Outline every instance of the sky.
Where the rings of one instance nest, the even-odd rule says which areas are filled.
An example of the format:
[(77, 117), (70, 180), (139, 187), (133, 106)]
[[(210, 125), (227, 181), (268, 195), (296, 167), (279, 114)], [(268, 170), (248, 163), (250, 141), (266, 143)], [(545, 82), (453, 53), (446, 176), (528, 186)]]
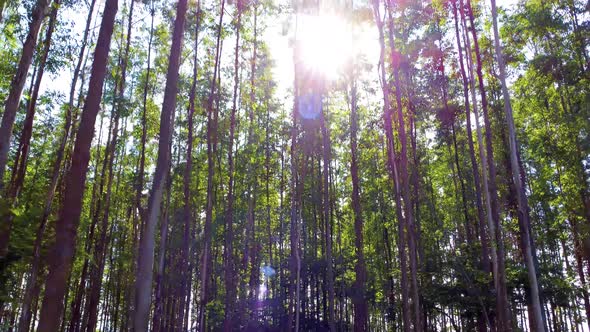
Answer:
[[(376, 71), (380, 50), (377, 30), (374, 24), (366, 23), (353, 29), (344, 20), (332, 15), (324, 15), (320, 18), (302, 14), (298, 15), (296, 29), (294, 15), (282, 14), (274, 19), (267, 21), (267, 28), (263, 36), (268, 46), (274, 62), (273, 75), (277, 83), (277, 96), (284, 99), (285, 105), (290, 105), (289, 96), (292, 89), (294, 76), (293, 53), (292, 41), (296, 35), (302, 46), (303, 62), (307, 65), (314, 67), (325, 74), (328, 80), (334, 80), (350, 55), (361, 56), (368, 62), (374, 64), (374, 81), (379, 77)], [(72, 73), (71, 68), (65, 68), (62, 72), (44, 79), (42, 83), (42, 92), (53, 91), (61, 92), (65, 97), (69, 92)], [(72, 26), (72, 35), (81, 39), (85, 23), (87, 13), (68, 9), (60, 14), (63, 19), (75, 22)], [(136, 29), (148, 24), (150, 17), (144, 9), (136, 7)], [(504, 8), (510, 8), (519, 0), (497, 0), (497, 5)], [(234, 47), (224, 47), (223, 59), (231, 59)], [(99, 17), (95, 14), (92, 25), (94, 34), (98, 32)], [(97, 4), (101, 13), (104, 4), (104, 0), (99, 0)], [(225, 41), (226, 45), (233, 45), (231, 34)], [(489, 16), (489, 0), (486, 0), (486, 12)], [(138, 31), (134, 31), (133, 35), (138, 36)], [(278, 3), (286, 0), (274, 0)], [(336, 0), (324, 0), (325, 3)], [(123, 2), (128, 3), (120, 0), (120, 8)]]
[[(374, 24), (365, 24), (361, 27), (355, 27), (356, 42), (353, 47), (347, 35), (350, 34), (350, 28), (341, 20), (328, 15), (329, 20), (310, 20), (309, 16), (303, 15), (297, 30), (293, 26), (294, 18), (285, 16), (280, 20), (274, 20), (274, 24), (270, 25), (265, 36), (275, 63), (274, 76), (278, 81), (278, 89), (279, 95), (284, 95), (293, 86), (293, 51), (289, 41), (297, 34), (299, 39), (315, 50), (309, 56), (320, 55), (321, 58), (310, 61), (315, 65), (328, 67), (328, 77), (334, 79), (339, 68), (333, 68), (342, 64), (342, 61), (327, 61), (330, 57), (334, 58), (345, 52), (351, 53), (352, 49), (365, 57), (367, 61), (376, 65), (379, 59), (380, 49), (377, 30)], [(519, 0), (496, 0), (497, 6), (507, 9), (512, 8)], [(285, 21), (291, 21), (291, 27), (288, 34), (284, 33)], [(486, 13), (490, 15), (490, 1), (486, 0)], [(325, 40), (329, 43), (321, 42)]]
[[(268, 23), (268, 28), (264, 36), (276, 65), (274, 70), (276, 79), (282, 83), (292, 85), (293, 71), (293, 51), (290, 41), (296, 32), (308, 47), (314, 49), (309, 52), (311, 56), (331, 55), (336, 58), (345, 51), (350, 53), (352, 47), (351, 42), (347, 35), (351, 33), (350, 29), (344, 21), (333, 16), (328, 15), (320, 20), (314, 19), (308, 15), (300, 15), (297, 29), (294, 28), (294, 17), (283, 14)], [(363, 54), (377, 63), (379, 54), (379, 47), (376, 28), (372, 25), (365, 24), (359, 33), (357, 26), (355, 32), (357, 39), (356, 50)], [(84, 26), (86, 14), (69, 10), (63, 17), (74, 21), (73, 32), (81, 36)], [(319, 60), (319, 65), (327, 65), (330, 72), (328, 76), (335, 77), (335, 69), (332, 63), (325, 57)], [(497, 0), (497, 5), (506, 8), (512, 7), (519, 0)], [(139, 20), (144, 19), (147, 25), (150, 16), (141, 14), (135, 15)], [(99, 0), (98, 4), (102, 10), (105, 0)], [(489, 13), (489, 1), (485, 1), (486, 5), (486, 12)], [(97, 31), (96, 15), (93, 25)], [(344, 61), (336, 60), (337, 64), (342, 64)], [(283, 0), (274, 0), (278, 3)]]

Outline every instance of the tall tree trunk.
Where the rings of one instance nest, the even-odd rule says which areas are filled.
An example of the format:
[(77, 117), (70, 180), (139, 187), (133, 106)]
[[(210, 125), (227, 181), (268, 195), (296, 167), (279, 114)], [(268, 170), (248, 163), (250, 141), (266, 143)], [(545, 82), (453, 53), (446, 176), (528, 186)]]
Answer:
[(108, 224), (111, 207), (111, 199), (114, 173), (113, 168), (116, 161), (115, 159), (118, 141), (120, 115), (124, 107), (125, 87), (131, 40), (131, 32), (134, 7), (134, 1), (131, 0), (128, 19), (128, 24), (127, 35), (124, 53), (120, 61), (121, 78), (117, 80), (116, 91), (117, 96), (113, 105), (114, 119), (115, 123), (112, 133), (112, 138), (110, 144), (107, 148), (105, 159), (108, 158), (107, 183), (106, 192), (104, 198), (104, 208), (101, 226), (101, 234), (95, 250), (94, 264), (91, 274), (90, 289), (87, 308), (89, 319), (86, 326), (86, 331), (91, 332), (95, 330), (98, 316), (98, 306), (100, 302), (100, 290), (101, 290), (108, 240), (107, 232), (109, 228)]
[(540, 287), (537, 278), (537, 272), (535, 263), (534, 240), (531, 231), (529, 208), (525, 190), (525, 185), (521, 173), (520, 153), (517, 144), (516, 132), (511, 103), (510, 96), (506, 82), (506, 71), (500, 41), (497, 19), (497, 9), (495, 0), (491, 0), (492, 22), (494, 37), (494, 47), (499, 69), (506, 120), (508, 128), (510, 163), (510, 168), (512, 172), (512, 178), (516, 193), (517, 199), (517, 206), (521, 237), (524, 245), (523, 254), (527, 272), (530, 290), (530, 297), (532, 305), (535, 330), (541, 332), (545, 331), (546, 325), (542, 310), (540, 298)]
[(51, 40), (56, 23), (57, 11), (60, 5), (60, 0), (54, 1), (49, 21), (41, 55), (38, 66), (38, 70), (34, 82), (32, 91), (27, 108), (26, 116), (24, 121), (16, 157), (15, 164), (13, 171), (14, 176), (14, 180), (10, 187), (8, 195), (8, 200), (13, 200), (14, 205), (23, 186), (27, 167), (28, 155), (33, 128), (33, 124), (41, 83), (44, 73), (51, 44)]
[(321, 127), (323, 143), (323, 181), (324, 185), (323, 192), (323, 208), (325, 227), (325, 238), (326, 244), (325, 248), (326, 252), (326, 263), (327, 273), (326, 278), (328, 293), (328, 316), (327, 318), (330, 330), (332, 332), (336, 331), (335, 323), (334, 298), (334, 277), (332, 255), (332, 238), (330, 204), (330, 182), (329, 178), (331, 154), (331, 144), (326, 121), (326, 115), (327, 111), (323, 110), (320, 116)]
[(356, 275), (355, 284), (355, 292), (353, 300), (354, 308), (354, 328), (356, 332), (368, 331), (368, 309), (365, 294), (366, 270), (363, 245), (363, 220), (361, 203), (360, 198), (360, 185), (358, 169), (357, 135), (358, 129), (357, 94), (356, 83), (353, 76), (351, 84), (351, 112), (350, 119), (351, 123), (350, 127), (351, 132), (350, 136), (351, 152), (351, 166), (350, 166), (352, 182), (352, 205), (354, 212), (355, 246), (356, 250), (356, 256), (355, 271)]
[(144, 185), (145, 161), (145, 149), (147, 138), (147, 102), (151, 71), (151, 55), (154, 31), (155, 8), (153, 6), (150, 10), (151, 21), (148, 47), (146, 76), (143, 91), (141, 124), (142, 128), (140, 157), (137, 175), (137, 182), (135, 203), (137, 211), (136, 215), (139, 217), (141, 226), (138, 233), (142, 233), (145, 220), (141, 204), (141, 198)]
[[(136, 175), (136, 183), (134, 204), (132, 208), (134, 209), (133, 218), (133, 236), (132, 240), (134, 256), (134, 263), (136, 263), (139, 252), (139, 240), (140, 236), (143, 232), (145, 223), (145, 212), (142, 205), (142, 194), (144, 186), (147, 133), (147, 101), (150, 85), (152, 42), (153, 44), (155, 11), (154, 2), (149, 9), (151, 20), (149, 35), (149, 39), (147, 47), (147, 65), (145, 81), (143, 85), (142, 101), (141, 124), (140, 152)], [(134, 317), (135, 305), (132, 300), (132, 304), (129, 307), (129, 313), (125, 324), (132, 324), (132, 317)], [(135, 299), (135, 287), (131, 282), (127, 291), (130, 299)], [(132, 272), (137, 273), (137, 264), (133, 264)]]
[(396, 107), (398, 131), (401, 149), (399, 158), (400, 171), (400, 175), (402, 182), (402, 189), (401, 193), (403, 200), (404, 214), (408, 240), (408, 247), (410, 262), (412, 301), (414, 312), (413, 322), (415, 331), (421, 332), (423, 328), (421, 321), (422, 316), (421, 311), (418, 280), (417, 252), (416, 241), (416, 234), (413, 215), (413, 207), (410, 190), (410, 179), (408, 171), (408, 163), (407, 140), (405, 121), (402, 107), (401, 86), (399, 75), (399, 66), (401, 59), (395, 62), (394, 58), (402, 56), (396, 51), (393, 36), (393, 26), (392, 1), (388, 0), (387, 9), (388, 7), (389, 38), (391, 53), (391, 69), (393, 72), (395, 91)]
[[(52, 35), (55, 27), (57, 12), (59, 5), (59, 0), (56, 0), (53, 7), (47, 29), (42, 56), (40, 60), (39, 69), (30, 102), (29, 102), (25, 124), (21, 138), (20, 149), (21, 163), (17, 160), (16, 164), (19, 165), (15, 181), (12, 185), (11, 193), (12, 199), (16, 199), (23, 184), (27, 166), (27, 157), (29, 148), (35, 110), (41, 82), (50, 48)], [(30, 275), (25, 288), (19, 321), (19, 331), (28, 331), (32, 314), (31, 310), (31, 303), (34, 296), (33, 292), (37, 284), (41, 243), (44, 231), (44, 224), (37, 229), (35, 240), (33, 247), (33, 260), (31, 264)], [(14, 215), (11, 215), (7, 217), (13, 219)]]
[(104, 12), (94, 57), (89, 85), (89, 91), (86, 100), (72, 158), (72, 164), (65, 179), (66, 185), (66, 191), (59, 218), (56, 224), (56, 239), (49, 262), (49, 273), (46, 280), (45, 293), (42, 306), (38, 330), (44, 332), (56, 331), (59, 327), (68, 277), (70, 273), (75, 249), (77, 229), (79, 223), (88, 164), (90, 157), (90, 147), (94, 132), (94, 126), (97, 114), (99, 110), (111, 41), (115, 18), (118, 8), (118, 0), (106, 0)]
[(206, 327), (205, 323), (206, 317), (206, 305), (208, 301), (208, 286), (210, 253), (212, 220), (213, 214), (213, 190), (215, 170), (214, 159), (214, 152), (216, 149), (215, 145), (217, 133), (217, 117), (214, 113), (214, 101), (216, 92), (217, 80), (216, 75), (220, 65), (222, 32), (221, 33), (225, 8), (225, 0), (221, 0), (220, 15), (217, 32), (215, 63), (212, 75), (210, 91), (207, 103), (207, 165), (208, 169), (205, 219), (203, 237), (203, 245), (201, 261), (201, 284), (200, 303), (201, 309), (199, 313), (198, 324), (199, 330), (204, 331)]
[(187, 150), (186, 157), (186, 166), (184, 171), (183, 184), (184, 225), (183, 234), (183, 243), (182, 256), (181, 260), (184, 268), (181, 284), (181, 289), (179, 309), (179, 317), (185, 317), (186, 304), (189, 300), (190, 296), (190, 263), (189, 259), (190, 245), (190, 233), (191, 223), (193, 218), (191, 210), (191, 202), (192, 198), (190, 186), (192, 178), (192, 173), (194, 128), (195, 99), (196, 97), (198, 66), (198, 52), (197, 54), (199, 39), (200, 17), (200, 1), (197, 5), (196, 13), (194, 54), (193, 63), (193, 75), (191, 87), (189, 94), (188, 125)]
[[(482, 62), (472, 8), (470, 0), (467, 0), (466, 8), (471, 26), (470, 28), (473, 38), (473, 42), (476, 59), (476, 70), (481, 100), (484, 124), (486, 130), (485, 145), (487, 159), (482, 159), (482, 164), (486, 160), (488, 173), (485, 172), (485, 166), (482, 165), (482, 173), (484, 176), (484, 190), (487, 183), (487, 193), (488, 215), (491, 216), (490, 232), (494, 239), (493, 243), (496, 263), (494, 267), (495, 285), (497, 295), (496, 309), (498, 317), (498, 321), (497, 326), (498, 330), (507, 331), (512, 331), (510, 308), (508, 304), (506, 284), (505, 267), (505, 256), (504, 241), (502, 231), (502, 226), (500, 220), (497, 188), (496, 183), (496, 169), (493, 151), (491, 126), (488, 113), (488, 105), (482, 70)], [(472, 97), (474, 104), (474, 112), (477, 121), (477, 114), (475, 110), (476, 99)], [(465, 22), (464, 12), (462, 9), (461, 14)], [(489, 176), (486, 182), (485, 175), (489, 173)], [(483, 151), (479, 151), (482, 158), (483, 157)], [(463, 1), (461, 0), (461, 7), (463, 10)], [(480, 146), (483, 146), (479, 136)], [(468, 54), (471, 54), (470, 49)]]
[(152, 289), (153, 270), (155, 239), (155, 230), (160, 214), (163, 191), (168, 173), (170, 154), (170, 143), (172, 139), (173, 129), (172, 117), (176, 107), (180, 61), (186, 16), (187, 6), (187, 0), (178, 0), (175, 20), (165, 89), (160, 122), (160, 136), (157, 162), (148, 207), (145, 224), (139, 246), (135, 290), (135, 298), (134, 327), (135, 331), (147, 331)]
[(406, 222), (402, 210), (402, 203), (401, 184), (395, 149), (392, 124), (393, 118), (393, 114), (390, 102), (390, 97), (391, 89), (387, 79), (385, 64), (385, 55), (384, 23), (381, 17), (380, 8), (380, 4), (378, 0), (373, 0), (373, 7), (374, 16), (379, 32), (379, 39), (381, 47), (379, 63), (384, 103), (384, 125), (386, 138), (387, 164), (391, 179), (394, 182), (396, 207), (395, 207), (398, 224), (398, 253), (400, 261), (400, 266), (401, 274), (400, 285), (402, 296), (402, 311), (403, 331), (408, 332), (412, 330), (410, 322), (411, 318), (409, 306), (409, 291), (407, 278), (407, 260), (404, 227)]
[(223, 329), (226, 332), (230, 332), (234, 330), (234, 304), (236, 297), (236, 291), (233, 246), (233, 215), (234, 193), (234, 153), (233, 149), (236, 121), (237, 101), (239, 82), (239, 60), (240, 48), (239, 50), (242, 10), (242, 1), (238, 0), (236, 8), (237, 16), (235, 25), (236, 33), (236, 38), (234, 60), (234, 81), (232, 103), (232, 108), (230, 118), (230, 125), (228, 155), (228, 173), (229, 177), (228, 181), (227, 208), (225, 216), (225, 245), (224, 247), (225, 271), (224, 275), (226, 292), (225, 299), (225, 313)]
[(294, 102), (292, 114), (291, 140), (290, 155), (290, 167), (291, 171), (290, 188), (290, 257), (289, 261), (290, 273), (289, 304), (289, 310), (286, 330), (290, 330), (299, 331), (299, 322), (300, 300), (299, 296), (300, 292), (300, 272), (301, 262), (299, 242), (299, 231), (297, 197), (298, 184), (297, 179), (298, 174), (297, 169), (297, 135), (298, 131), (297, 126), (297, 114), (299, 111), (298, 104), (299, 100), (298, 61), (300, 57), (300, 51), (297, 45), (294, 48)]
[[(473, 177), (477, 211), (479, 234), (482, 250), (481, 267), (484, 272), (490, 274), (490, 268), (489, 253), (490, 251), (489, 244), (485, 226), (486, 225), (485, 212), (483, 207), (481, 191), (481, 183), (478, 164), (476, 158), (471, 122), (471, 118), (468, 81), (464, 65), (463, 50), (459, 30), (459, 21), (457, 13), (457, 0), (453, 0), (452, 2), (456, 42), (457, 43), (459, 67), (463, 85), (463, 95), (465, 107), (466, 128), (471, 166)], [(493, 330), (493, 325), (489, 327)], [(482, 158), (482, 163), (485, 161)], [(488, 315), (485, 312), (483, 314)], [(495, 249), (494, 256), (495, 258)]]
[[(22, 53), (14, 76), (11, 83), (0, 125), (0, 197), (6, 197), (4, 186), (4, 174), (8, 158), (13, 128), (16, 116), (20, 103), (21, 96), (33, 58), (39, 31), (44, 18), (49, 8), (50, 0), (37, 0), (31, 14), (31, 20), (29, 26), (29, 30), (23, 45)], [(0, 261), (6, 258), (12, 225), (12, 217), (7, 220), (2, 220), (0, 227)], [(2, 215), (6, 214), (3, 211)]]

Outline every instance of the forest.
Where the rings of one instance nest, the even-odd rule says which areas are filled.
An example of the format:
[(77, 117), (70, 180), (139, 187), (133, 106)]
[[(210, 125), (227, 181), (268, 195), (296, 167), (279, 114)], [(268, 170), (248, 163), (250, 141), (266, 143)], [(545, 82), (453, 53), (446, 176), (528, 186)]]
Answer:
[(590, 332), (590, 1), (573, 0), (0, 0), (0, 331), (84, 332), (105, 331), (473, 331)]

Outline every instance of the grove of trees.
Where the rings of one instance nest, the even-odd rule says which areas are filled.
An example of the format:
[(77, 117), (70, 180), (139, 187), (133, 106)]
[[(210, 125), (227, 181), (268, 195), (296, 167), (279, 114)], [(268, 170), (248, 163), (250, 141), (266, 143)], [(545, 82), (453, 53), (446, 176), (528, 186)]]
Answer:
[[(478, 0), (351, 0), (345, 1), (209, 0), (0, 0), (0, 331), (456, 331), (590, 331), (590, 3), (583, 0), (517, 0), (512, 3)], [(327, 26), (336, 17), (344, 26), (322, 36), (313, 53), (340, 64), (335, 78), (327, 74), (325, 61), (311, 66), (302, 31), (311, 17)], [(330, 52), (332, 38), (351, 42), (349, 55)]]

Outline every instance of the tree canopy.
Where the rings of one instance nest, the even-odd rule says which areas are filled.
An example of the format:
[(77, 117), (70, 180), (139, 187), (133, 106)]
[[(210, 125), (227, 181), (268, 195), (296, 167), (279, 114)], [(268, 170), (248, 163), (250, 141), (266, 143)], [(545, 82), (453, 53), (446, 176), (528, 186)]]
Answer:
[(304, 1), (234, 0), (0, 0), (0, 321), (0, 331), (574, 331), (590, 331), (590, 6), (583, 0), (397, 0)]

